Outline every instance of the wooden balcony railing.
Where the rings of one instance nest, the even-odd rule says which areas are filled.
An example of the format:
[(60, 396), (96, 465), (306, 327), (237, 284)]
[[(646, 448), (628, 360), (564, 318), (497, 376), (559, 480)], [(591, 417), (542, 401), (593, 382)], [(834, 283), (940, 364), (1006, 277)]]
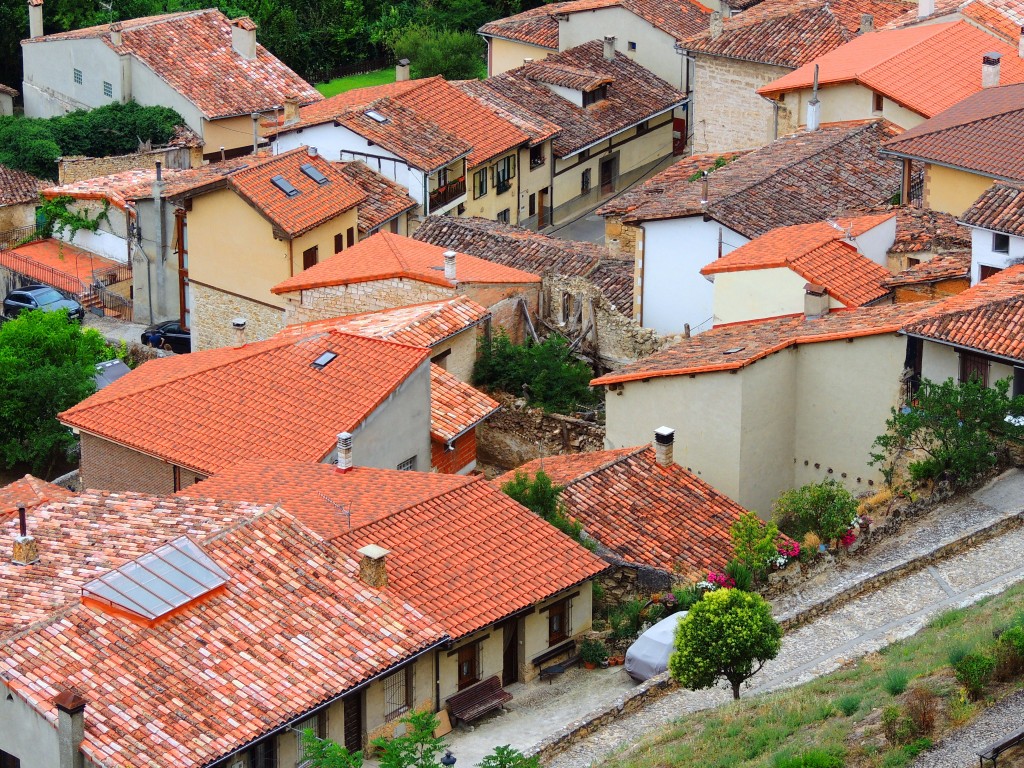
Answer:
[(461, 177), (446, 184), (431, 192), (429, 196), (430, 210), (443, 206), (466, 194), (466, 188), (465, 177)]

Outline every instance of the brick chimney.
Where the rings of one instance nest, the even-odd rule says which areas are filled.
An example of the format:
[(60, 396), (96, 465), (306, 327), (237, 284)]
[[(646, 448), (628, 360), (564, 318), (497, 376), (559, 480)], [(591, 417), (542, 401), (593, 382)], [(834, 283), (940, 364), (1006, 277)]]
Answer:
[(826, 288), (822, 286), (810, 283), (808, 283), (804, 286), (805, 291), (804, 314), (806, 318), (813, 318), (820, 317), (829, 313), (830, 307), (830, 299)]
[(84, 737), (84, 710), (86, 706), (86, 700), (76, 693), (69, 691), (65, 691), (54, 697), (53, 701), (58, 711), (58, 743), (60, 768), (83, 768), (84, 760), (80, 747)]
[(43, 36), (43, 0), (28, 0), (29, 32), (29, 37), (34, 38)]
[(918, 18), (925, 18), (934, 14), (935, 12), (935, 0), (918, 0)]
[(299, 112), (300, 108), (299, 96), (295, 94), (290, 94), (285, 97), (283, 105), (283, 122), (285, 125), (299, 121), (300, 116)]
[(654, 444), (656, 461), (659, 466), (671, 466), (674, 462), (673, 456), (674, 434), (674, 429), (663, 425), (655, 430)]
[(716, 40), (723, 34), (723, 14), (719, 11), (715, 11), (710, 14), (710, 36), (712, 40)]
[(350, 471), (353, 467), (352, 454), (353, 436), (347, 432), (342, 432), (337, 435), (335, 466), (338, 472), (343, 473)]
[(38, 547), (34, 538), (28, 532), (26, 510), (25, 506), (18, 506), (19, 535), (14, 538), (13, 545), (12, 562), (16, 565), (28, 566), (40, 561)]
[(247, 322), (245, 318), (237, 317), (232, 320), (232, 327), (235, 333), (235, 345), (237, 349), (246, 345), (246, 328)]
[(401, 82), (410, 80), (411, 77), (410, 72), (410, 59), (403, 58), (398, 61), (395, 68), (396, 82)]
[(358, 553), (362, 556), (359, 566), (359, 575), (361, 580), (369, 586), (379, 589), (387, 587), (388, 583), (386, 564), (386, 557), (390, 551), (379, 546), (371, 544), (359, 549)]
[(443, 252), (444, 264), (444, 273), (445, 279), (453, 282), (456, 281), (456, 260), (457, 252), (450, 250)]
[(603, 58), (610, 61), (615, 59), (615, 45), (616, 37), (612, 35), (605, 35), (603, 39)]
[(874, 31), (874, 18), (872, 14), (866, 13), (861, 14), (860, 34), (866, 34)]
[(997, 52), (990, 52), (983, 55), (982, 65), (981, 84), (982, 88), (987, 88), (999, 86), (1001, 62), (1001, 55)]
[(257, 26), (250, 17), (244, 16), (230, 21), (232, 29), (232, 47), (235, 52), (245, 59), (254, 60), (257, 56), (256, 34)]

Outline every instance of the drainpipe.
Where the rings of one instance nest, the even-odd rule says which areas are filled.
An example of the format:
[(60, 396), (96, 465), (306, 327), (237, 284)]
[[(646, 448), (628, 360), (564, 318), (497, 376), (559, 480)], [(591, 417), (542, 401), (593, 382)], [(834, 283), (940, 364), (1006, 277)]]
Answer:
[(773, 122), (772, 141), (778, 140), (779, 116), (779, 103), (775, 100), (769, 98), (759, 94), (759, 97), (771, 104), (773, 112)]
[[(158, 225), (155, 227), (157, 270), (156, 276), (157, 284), (157, 300), (159, 307), (159, 317), (165, 317), (165, 286), (166, 278), (164, 264), (166, 257), (165, 251), (166, 233), (164, 202), (163, 198), (164, 186), (162, 178), (162, 163), (157, 161), (155, 165), (156, 173), (156, 179), (153, 186), (153, 196)], [(152, 312), (152, 299), (150, 304)]]
[[(155, 323), (153, 308), (152, 273), (151, 272), (151, 260), (149, 256), (142, 245), (141, 219), (135, 206), (131, 206), (131, 216), (134, 218), (135, 226), (134, 249), (140, 253), (146, 264), (147, 280), (147, 287), (149, 323), (151, 324)], [(130, 261), (135, 261), (133, 254)]]

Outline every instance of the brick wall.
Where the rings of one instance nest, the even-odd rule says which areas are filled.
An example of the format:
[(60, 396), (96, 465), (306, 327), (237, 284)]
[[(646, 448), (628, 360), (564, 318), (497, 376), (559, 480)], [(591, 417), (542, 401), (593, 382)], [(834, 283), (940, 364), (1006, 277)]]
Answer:
[(84, 488), (118, 491), (133, 491), (155, 494), (172, 494), (174, 490), (174, 474), (172, 465), (126, 447), (87, 433), (81, 433), (81, 481)]
[(282, 309), (251, 301), (193, 282), (192, 287), (193, 304), (190, 318), (193, 350), (202, 350), (235, 345), (236, 337), (231, 323), (234, 318), (243, 317), (246, 321), (246, 341), (251, 342), (268, 339), (284, 327), (285, 313)]
[(431, 464), (433, 469), (444, 474), (454, 474), (476, 461), (477, 454), (476, 430), (474, 429), (461, 436), (454, 442), (452, 451), (445, 450), (445, 443), (434, 440), (431, 443)]
[(455, 289), (403, 278), (392, 278), (384, 280), (306, 290), (284, 295), (288, 302), (284, 320), (289, 324), (330, 318), (354, 313), (386, 309), (451, 298), (457, 295)]

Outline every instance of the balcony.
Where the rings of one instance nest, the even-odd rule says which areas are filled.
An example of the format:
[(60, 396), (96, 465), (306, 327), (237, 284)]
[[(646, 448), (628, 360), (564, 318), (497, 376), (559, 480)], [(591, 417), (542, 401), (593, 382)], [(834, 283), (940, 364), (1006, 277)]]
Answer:
[(511, 189), (512, 184), (510, 180), (504, 179), (499, 179), (496, 184), (496, 191), (499, 195), (504, 193)]
[(466, 195), (466, 187), (465, 178), (464, 176), (439, 187), (435, 190), (431, 191), (429, 195), (429, 207), (431, 212), (438, 208), (442, 207)]

